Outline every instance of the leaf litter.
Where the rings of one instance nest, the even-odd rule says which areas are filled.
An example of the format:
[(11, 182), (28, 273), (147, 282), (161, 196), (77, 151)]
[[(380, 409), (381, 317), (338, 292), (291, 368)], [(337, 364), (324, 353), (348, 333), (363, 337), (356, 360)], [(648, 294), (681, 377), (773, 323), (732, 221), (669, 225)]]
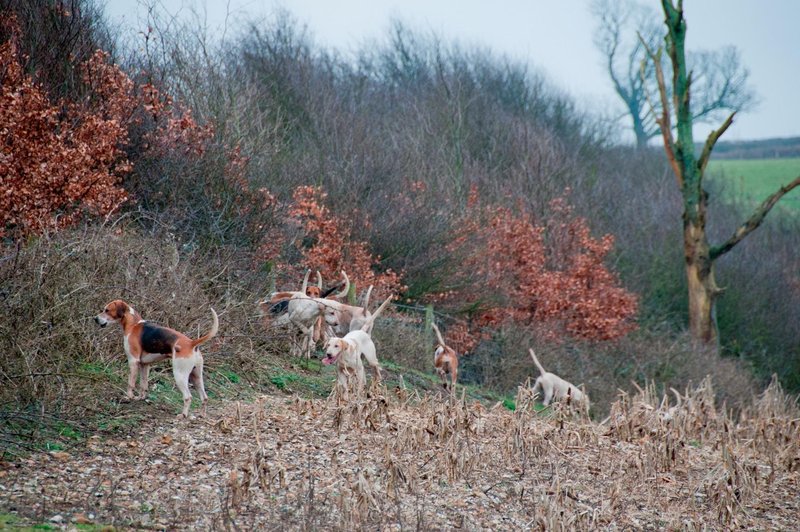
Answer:
[(93, 436), (69, 452), (38, 453), (0, 468), (0, 508), (27, 520), (64, 528), (91, 523), (119, 528), (170, 529), (382, 529), (533, 529), (712, 528), (793, 529), (800, 511), (800, 410), (775, 381), (737, 420), (715, 405), (712, 384), (708, 378), (695, 389), (676, 394), (677, 405), (648, 385), (633, 396), (620, 391), (608, 418), (599, 423), (578, 416), (562, 405), (537, 413), (529, 385), (519, 387), (515, 410), (454, 397), (373, 386), (364, 398), (345, 403), (334, 394), (326, 400), (264, 395), (252, 403), (222, 402), (210, 407), (208, 418), (183, 421), (159, 416), (125, 436)]

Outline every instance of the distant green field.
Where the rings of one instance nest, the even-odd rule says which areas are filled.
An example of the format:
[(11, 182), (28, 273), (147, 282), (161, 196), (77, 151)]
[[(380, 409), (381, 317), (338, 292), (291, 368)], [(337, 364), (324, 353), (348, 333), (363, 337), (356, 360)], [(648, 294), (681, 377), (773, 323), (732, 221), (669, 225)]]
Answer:
[[(721, 180), (724, 192), (724, 196), (732, 200), (738, 200), (755, 205), (761, 202), (781, 186), (787, 184), (800, 174), (800, 158), (783, 158), (777, 159), (717, 160), (709, 162), (708, 177), (714, 181)], [(775, 208), (789, 212), (800, 213), (800, 186), (783, 197)]]

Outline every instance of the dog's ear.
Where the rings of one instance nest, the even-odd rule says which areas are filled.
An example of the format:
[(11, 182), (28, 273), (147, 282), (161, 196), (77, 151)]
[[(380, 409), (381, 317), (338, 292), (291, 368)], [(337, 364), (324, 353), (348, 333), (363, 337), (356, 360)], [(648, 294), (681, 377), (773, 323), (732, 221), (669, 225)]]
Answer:
[(128, 305), (120, 300), (116, 300), (109, 304), (109, 308), (110, 310), (109, 315), (116, 319), (122, 319), (128, 309)]

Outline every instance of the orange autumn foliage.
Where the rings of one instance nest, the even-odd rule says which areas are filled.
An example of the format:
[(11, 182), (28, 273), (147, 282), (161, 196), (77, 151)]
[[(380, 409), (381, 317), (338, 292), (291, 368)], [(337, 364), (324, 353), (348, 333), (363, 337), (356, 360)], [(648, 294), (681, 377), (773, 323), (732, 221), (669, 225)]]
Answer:
[[(172, 98), (150, 83), (146, 83), (139, 88), (136, 104), (151, 121), (154, 127), (144, 135), (147, 149), (154, 155), (162, 155), (169, 152), (176, 152), (187, 155), (199, 156), (203, 154), (207, 143), (213, 138), (215, 128), (210, 124), (201, 125), (194, 119), (191, 109), (175, 104)], [(136, 123), (141, 123), (141, 117), (136, 117)]]
[[(598, 239), (593, 238), (586, 219), (575, 215), (565, 199), (559, 198), (550, 203), (551, 220), (546, 224), (537, 224), (522, 208), (518, 214), (506, 207), (481, 205), (474, 189), (471, 193), (469, 214), (459, 224), (460, 230), (447, 249), (461, 258), (462, 269), (458, 273), (464, 287), (445, 295), (444, 299), (462, 304), (477, 304), (479, 310), (471, 323), (473, 331), (483, 328), (495, 329), (509, 322), (533, 328), (554, 341), (564, 335), (590, 340), (609, 340), (621, 337), (635, 328), (634, 318), (638, 307), (638, 297), (620, 286), (616, 275), (605, 266), (604, 260), (613, 248), (614, 236), (606, 235)], [(459, 334), (453, 343), (463, 350), (470, 350), (480, 338), (479, 334)]]
[(124, 150), (130, 143), (129, 135), (132, 127), (142, 125), (144, 118), (150, 119), (143, 137), (145, 149), (154, 152), (179, 151), (200, 156), (213, 134), (212, 127), (199, 125), (188, 110), (180, 108), (151, 85), (143, 85), (138, 91), (132, 80), (117, 66), (109, 63), (109, 55), (99, 49), (86, 61), (75, 68), (86, 92), (78, 101), (52, 102), (43, 87), (23, 71), (24, 60), (19, 51), (20, 31), (15, 16), (0, 13), (0, 25), (10, 39), (0, 45), (0, 171), (0, 237), (18, 238), (72, 225), (86, 215), (109, 215), (129, 199), (121, 179), (134, 168)]
[(4, 17), (0, 22), (10, 30), (12, 38), (0, 46), (0, 169), (0, 236), (22, 236), (73, 224), (86, 213), (102, 215), (114, 212), (128, 197), (120, 185), (121, 177), (132, 169), (121, 148), (127, 141), (127, 131), (124, 125), (127, 103), (131, 96), (132, 83), (117, 70), (103, 63), (103, 57), (95, 54), (81, 70), (85, 79), (92, 78), (101, 90), (85, 101), (64, 105), (64, 112), (50, 102), (43, 89), (24, 73), (14, 35), (16, 24), (13, 17)]
[(298, 221), (309, 244), (301, 248), (302, 258), (301, 265), (314, 271), (319, 270), (325, 279), (338, 279), (342, 270), (346, 271), (351, 281), (360, 289), (365, 289), (370, 285), (374, 285), (374, 294), (381, 299), (391, 294), (396, 294), (403, 290), (400, 274), (389, 269), (377, 274), (372, 268), (380, 263), (380, 257), (373, 257), (366, 242), (353, 240), (347, 220), (334, 215), (324, 204), (327, 195), (320, 187), (300, 186), (293, 191), (293, 201), (288, 214)]

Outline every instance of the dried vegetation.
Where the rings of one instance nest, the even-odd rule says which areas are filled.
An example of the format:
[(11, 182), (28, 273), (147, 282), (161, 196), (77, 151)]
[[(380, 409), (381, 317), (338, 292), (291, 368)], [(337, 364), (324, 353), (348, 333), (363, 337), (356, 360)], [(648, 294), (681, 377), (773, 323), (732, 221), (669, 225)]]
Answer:
[(273, 529), (511, 529), (666, 528), (670, 529), (791, 528), (800, 509), (795, 495), (800, 479), (800, 410), (775, 381), (736, 421), (714, 402), (709, 380), (682, 393), (679, 405), (657, 396), (650, 385), (633, 395), (621, 393), (608, 419), (599, 424), (572, 416), (564, 409), (536, 412), (528, 386), (519, 387), (516, 411), (457, 398), (418, 394), (401, 387), (387, 389), (374, 386), (362, 400), (342, 404), (336, 396), (315, 400), (264, 396), (251, 404), (225, 403), (206, 419), (177, 424), (159, 419), (122, 438), (92, 438), (85, 449), (36, 455), (2, 472), (3, 507), (42, 521), (57, 516), (125, 526), (164, 528)]

